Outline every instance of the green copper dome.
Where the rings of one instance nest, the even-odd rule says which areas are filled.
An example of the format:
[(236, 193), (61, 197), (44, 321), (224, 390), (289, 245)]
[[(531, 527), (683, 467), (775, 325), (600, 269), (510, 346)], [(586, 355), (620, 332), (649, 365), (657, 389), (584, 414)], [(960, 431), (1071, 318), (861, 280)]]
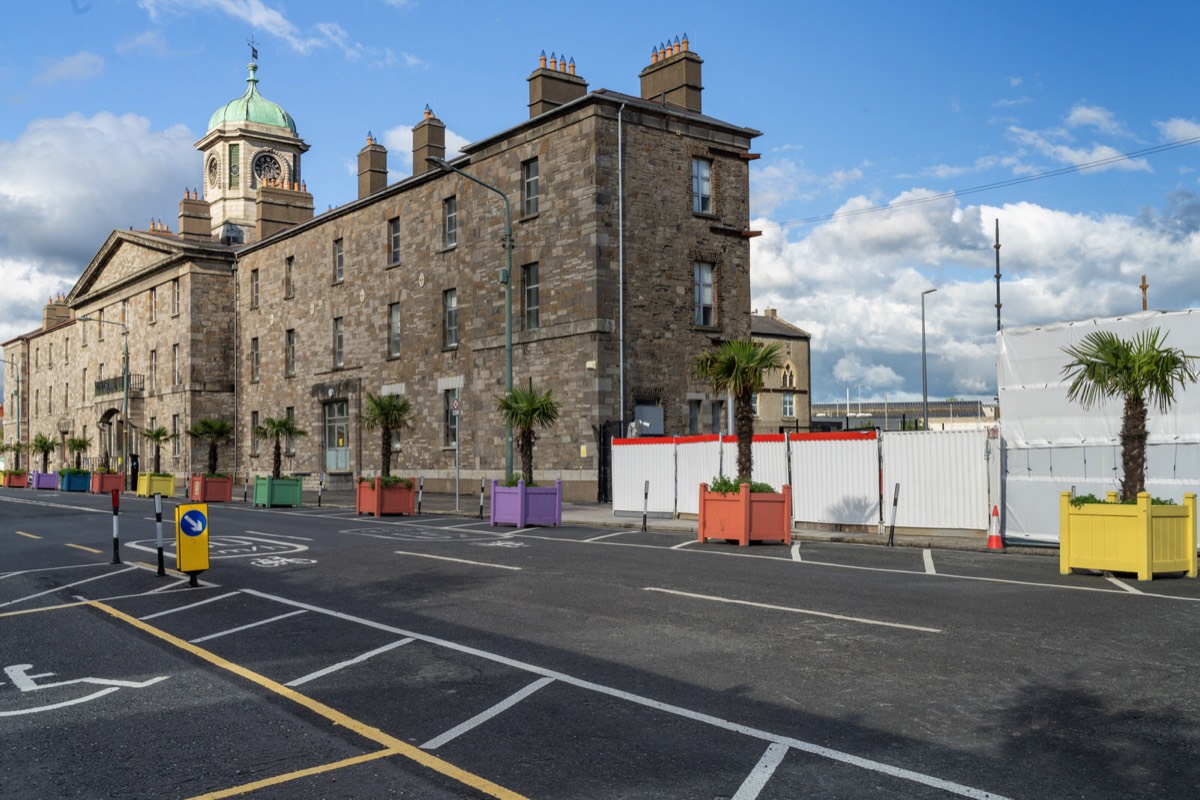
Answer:
[(257, 90), (256, 63), (252, 62), (248, 65), (249, 73), (247, 80), (248, 87), (244, 95), (219, 108), (212, 116), (207, 129), (211, 130), (226, 122), (251, 122), (285, 128), (291, 131), (293, 135), (297, 134), (296, 126), (292, 117), (279, 106), (265, 99)]

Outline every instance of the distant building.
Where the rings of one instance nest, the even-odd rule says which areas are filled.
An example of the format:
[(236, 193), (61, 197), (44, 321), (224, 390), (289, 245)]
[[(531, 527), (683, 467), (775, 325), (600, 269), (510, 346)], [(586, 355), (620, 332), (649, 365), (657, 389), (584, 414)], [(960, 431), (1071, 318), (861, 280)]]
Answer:
[(755, 397), (755, 433), (777, 433), (783, 431), (809, 431), (811, 418), (811, 369), (810, 356), (811, 334), (779, 318), (776, 309), (767, 308), (762, 315), (751, 314), (751, 335), (754, 342), (779, 344), (783, 353), (783, 368), (766, 375), (764, 389)]
[[(883, 402), (813, 403), (813, 430), (855, 430), (865, 428), (878, 428), (882, 430), (922, 430), (923, 401), (887, 401)], [(929, 400), (929, 430), (974, 430), (997, 425), (996, 403), (976, 400)]]
[[(416, 428), (395, 441), (394, 471), (425, 476), (428, 490), (452, 489), (457, 474), (467, 481), (503, 476), (505, 436), (495, 405), (506, 384), (506, 352), (511, 352), (513, 381), (552, 389), (561, 406), (558, 425), (539, 434), (535, 460), (539, 480), (563, 479), (568, 498), (605, 497), (607, 439), (640, 418), (659, 431), (686, 431), (692, 419), (720, 419), (723, 402), (688, 374), (694, 356), (719, 341), (749, 337), (749, 164), (757, 131), (705, 116), (701, 110), (701, 60), (684, 39), (657, 53), (640, 73), (640, 96), (589, 88), (572, 63), (542, 59), (529, 77), (528, 118), (465, 147), (453, 165), (511, 198), (512, 273), (504, 272), (504, 204), (494, 191), (429, 163), (446, 155), (445, 124), (428, 109), (413, 130), (413, 176), (388, 185), (387, 151), (369, 136), (358, 156), (358, 199), (317, 215), (300, 166), (307, 145), (290, 115), (258, 93), (257, 63), (250, 63), (246, 93), (219, 108), (196, 146), (202, 155), (203, 192), (184, 191), (177, 232), (154, 220), (146, 231), (114, 230), (66, 297), (50, 298), (41, 328), (4, 342), (6, 391), (20, 391), (18, 419), (7, 420), (8, 438), (84, 436), (94, 442), (87, 461), (120, 466), (122, 453), (151, 455), (141, 431), (160, 426), (179, 436), (163, 448), (163, 469), (180, 474), (204, 464), (205, 445), (183, 434), (200, 417), (232, 420), (235, 440), (221, 449), (221, 470), (263, 474), (271, 471), (271, 449), (250, 434), (264, 418), (290, 416), (309, 434), (286, 444), (285, 470), (345, 485), (380, 468), (379, 442), (359, 424), (367, 394), (399, 394), (411, 399)], [(506, 344), (505, 290), (511, 290), (511, 351)]]

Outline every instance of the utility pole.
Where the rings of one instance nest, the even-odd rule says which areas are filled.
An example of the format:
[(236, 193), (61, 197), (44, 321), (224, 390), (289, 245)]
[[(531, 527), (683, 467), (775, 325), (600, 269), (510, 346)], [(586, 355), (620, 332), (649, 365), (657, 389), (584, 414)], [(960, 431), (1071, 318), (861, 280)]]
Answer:
[(1142, 310), (1147, 311), (1147, 292), (1148, 286), (1145, 273), (1141, 277), (1141, 282), (1140, 286), (1142, 293)]
[(1000, 268), (1000, 253), (999, 222), (998, 217), (995, 221), (995, 241), (994, 248), (996, 252), (996, 269), (995, 273), (996, 289), (996, 304), (995, 302), (996, 313), (997, 331), (1001, 331), (1001, 311), (1000, 288), (1001, 273)]

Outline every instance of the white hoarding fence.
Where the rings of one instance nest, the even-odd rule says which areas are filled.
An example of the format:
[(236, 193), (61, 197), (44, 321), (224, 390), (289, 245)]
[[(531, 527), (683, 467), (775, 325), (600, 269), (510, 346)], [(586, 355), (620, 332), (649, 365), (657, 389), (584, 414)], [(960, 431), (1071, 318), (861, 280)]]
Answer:
[(862, 525), (877, 524), (879, 517), (879, 449), (876, 431), (789, 434), (792, 482), (793, 516), (797, 522)]
[[(673, 516), (675, 509), (675, 449), (673, 440), (660, 438), (635, 438), (631, 439), (613, 439), (612, 456), (613, 510), (617, 514), (641, 514), (644, 505), (649, 516)], [(649, 480), (649, 498), (644, 502), (645, 484)]]

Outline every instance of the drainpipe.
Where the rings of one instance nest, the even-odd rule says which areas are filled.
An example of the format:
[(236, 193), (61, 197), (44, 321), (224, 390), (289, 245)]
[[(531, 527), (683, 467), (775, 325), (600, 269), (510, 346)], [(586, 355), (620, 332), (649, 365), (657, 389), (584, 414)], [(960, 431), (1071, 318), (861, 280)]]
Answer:
[[(238, 433), (240, 420), (239, 413), (239, 399), (240, 381), (238, 377), (238, 361), (237, 356), (239, 345), (238, 337), (239, 309), (239, 296), (237, 272), (238, 268), (237, 254), (235, 253), (231, 269), (234, 286), (234, 297), (233, 320), (234, 336), (233, 351), (234, 355), (231, 376), (234, 387), (233, 430), (232, 436), (233, 462), (232, 480), (236, 480), (236, 474), (239, 462), (239, 446)], [(250, 439), (252, 440), (254, 432), (250, 431)]]
[(617, 117), (618, 135), (618, 253), (619, 275), (618, 336), (619, 346), (619, 406), (620, 434), (625, 432), (624, 406), (625, 396), (625, 337), (624, 302), (624, 202), (623, 179), (623, 114), (626, 104), (622, 103), (619, 108)]

